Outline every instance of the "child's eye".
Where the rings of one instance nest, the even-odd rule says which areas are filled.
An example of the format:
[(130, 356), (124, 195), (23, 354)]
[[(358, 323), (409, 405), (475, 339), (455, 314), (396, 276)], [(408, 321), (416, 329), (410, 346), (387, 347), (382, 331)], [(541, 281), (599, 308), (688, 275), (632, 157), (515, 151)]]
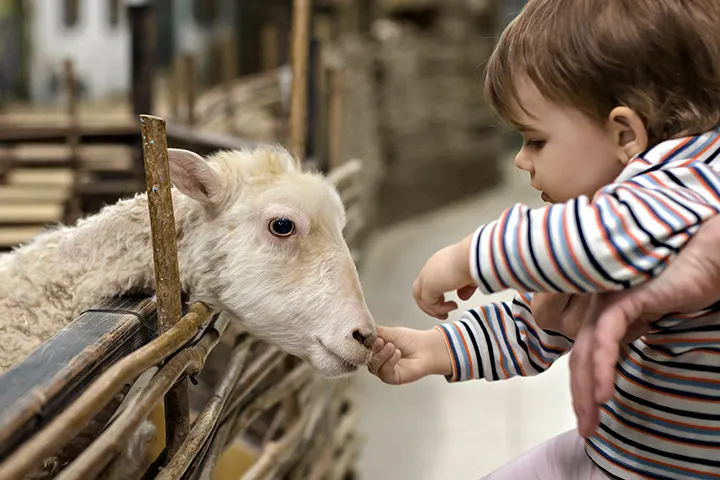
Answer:
[(545, 141), (537, 140), (526, 140), (525, 142), (525, 146), (531, 148), (539, 149), (543, 147), (545, 145)]

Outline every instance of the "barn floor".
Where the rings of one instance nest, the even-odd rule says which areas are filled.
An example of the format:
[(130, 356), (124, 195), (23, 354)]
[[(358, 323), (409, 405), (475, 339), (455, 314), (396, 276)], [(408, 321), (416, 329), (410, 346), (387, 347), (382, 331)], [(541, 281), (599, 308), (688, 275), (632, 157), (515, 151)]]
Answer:
[[(479, 479), (531, 447), (555, 435), (574, 427), (568, 384), (567, 358), (563, 358), (542, 376), (491, 383), (478, 381), (449, 385), (441, 378), (427, 378), (417, 383), (398, 387), (386, 385), (366, 372), (358, 382), (358, 394), (361, 413), (359, 429), (366, 443), (358, 468), (365, 480), (464, 480)], [(361, 275), (369, 306), (379, 324), (430, 328), (436, 321), (423, 314), (415, 305), (411, 292), (412, 282), (427, 258), (438, 249), (459, 239), (481, 224), (494, 220), (502, 210), (518, 202), (539, 206), (539, 194), (526, 185), (525, 175), (514, 170), (510, 158), (502, 167), (508, 169), (505, 182), (493, 190), (464, 202), (379, 232), (370, 244)], [(469, 302), (478, 305), (491, 299), (508, 299), (509, 291), (490, 297), (476, 296)]]

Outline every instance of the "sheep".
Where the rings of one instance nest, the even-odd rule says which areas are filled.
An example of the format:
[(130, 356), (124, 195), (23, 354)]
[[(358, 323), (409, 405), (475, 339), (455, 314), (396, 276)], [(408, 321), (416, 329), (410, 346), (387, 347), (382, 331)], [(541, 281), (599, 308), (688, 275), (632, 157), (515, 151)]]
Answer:
[[(192, 301), (202, 301), (211, 308), (232, 316), (249, 333), (309, 362), (322, 375), (333, 378), (349, 375), (368, 363), (377, 328), (365, 301), (358, 274), (343, 235), (346, 211), (331, 180), (317, 173), (305, 172), (290, 154), (278, 145), (244, 150), (221, 151), (205, 158), (188, 150), (168, 149), (182, 289)], [(6, 371), (63, 328), (80, 313), (107, 297), (121, 294), (154, 291), (154, 275), (147, 193), (140, 193), (108, 206), (70, 226), (53, 227), (11, 252), (0, 255), (0, 311), (4, 320), (0, 327), (0, 373)]]

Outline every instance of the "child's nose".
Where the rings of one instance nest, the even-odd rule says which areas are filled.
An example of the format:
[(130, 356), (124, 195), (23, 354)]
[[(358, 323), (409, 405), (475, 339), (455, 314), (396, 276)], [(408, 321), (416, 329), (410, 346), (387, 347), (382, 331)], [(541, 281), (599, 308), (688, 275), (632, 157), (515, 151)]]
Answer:
[(519, 170), (525, 171), (529, 173), (533, 173), (533, 167), (532, 162), (530, 156), (526, 153), (524, 149), (523, 149), (515, 155), (514, 164)]

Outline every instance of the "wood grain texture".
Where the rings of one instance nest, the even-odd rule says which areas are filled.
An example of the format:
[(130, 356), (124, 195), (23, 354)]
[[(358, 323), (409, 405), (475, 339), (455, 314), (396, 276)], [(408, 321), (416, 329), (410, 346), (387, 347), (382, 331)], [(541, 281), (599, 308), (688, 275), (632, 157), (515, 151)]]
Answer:
[(91, 382), (120, 358), (130, 353), (149, 341), (155, 333), (155, 312), (153, 302), (147, 298), (117, 298), (106, 300), (81, 316), (36, 350), (24, 360), (0, 376), (0, 461), (28, 438), (43, 428), (67, 405), (75, 400)]

